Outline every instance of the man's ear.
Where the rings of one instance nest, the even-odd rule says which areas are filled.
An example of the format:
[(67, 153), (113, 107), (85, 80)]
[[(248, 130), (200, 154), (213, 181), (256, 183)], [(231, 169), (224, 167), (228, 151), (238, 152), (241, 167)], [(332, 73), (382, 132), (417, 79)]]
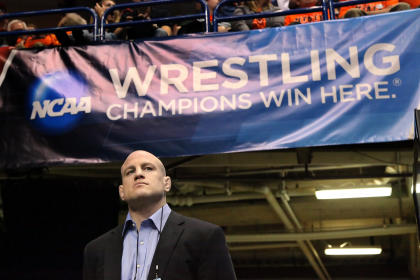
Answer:
[(119, 194), (122, 201), (125, 201), (125, 195), (123, 185), (119, 185)]
[(169, 192), (171, 189), (171, 178), (169, 176), (165, 176), (164, 179), (164, 188), (165, 192)]

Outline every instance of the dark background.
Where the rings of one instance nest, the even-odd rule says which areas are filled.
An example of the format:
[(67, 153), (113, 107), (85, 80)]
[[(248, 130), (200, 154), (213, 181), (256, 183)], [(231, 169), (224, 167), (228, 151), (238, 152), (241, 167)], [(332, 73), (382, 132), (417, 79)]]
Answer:
[(83, 249), (86, 243), (99, 235), (117, 225), (120, 205), (116, 187), (108, 182), (97, 180), (55, 180), (29, 179), (2, 182), (1, 189), (1, 196), (3, 201), (4, 219), (0, 233), (0, 279), (81, 279), (82, 271)]

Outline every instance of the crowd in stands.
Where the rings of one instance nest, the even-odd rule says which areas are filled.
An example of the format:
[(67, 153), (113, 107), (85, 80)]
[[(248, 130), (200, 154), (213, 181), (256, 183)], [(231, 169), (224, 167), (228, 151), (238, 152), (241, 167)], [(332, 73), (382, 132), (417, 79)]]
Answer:
[[(128, 40), (152, 37), (161, 37), (201, 32), (205, 32), (205, 20), (201, 18), (192, 20), (160, 22), (156, 23), (145, 22), (140, 25), (107, 28), (104, 33), (104, 40)], [(63, 45), (85, 44), (94, 40), (95, 35), (91, 29), (79, 29), (71, 31), (58, 31), (48, 34), (0, 36), (0, 46), (12, 46), (20, 48), (45, 47)], [(218, 12), (218, 16), (239, 16), (265, 12), (275, 12), (321, 6), (321, 0), (254, 0), (252, 1), (244, 1), (230, 2), (222, 5)], [(323, 17), (321, 11), (301, 14), (292, 14), (285, 16), (280, 16), (244, 19), (229, 22), (225, 21), (218, 22), (217, 32), (242, 31), (307, 23), (321, 21)], [(384, 0), (369, 3), (337, 8), (335, 12), (336, 18), (349, 18), (405, 10), (412, 8), (419, 8), (420, 0)], [(166, 18), (172, 16), (170, 3), (150, 6), (136, 6), (120, 10), (116, 9), (107, 14), (105, 21), (108, 24), (160, 18)], [(0, 24), (0, 32), (26, 30), (36, 29), (36, 26), (20, 19), (1, 19)], [(68, 13), (63, 16), (57, 26), (61, 27), (85, 25), (94, 22), (92, 18), (86, 19), (76, 13)], [(116, 0), (100, 0), (93, 8), (100, 20), (106, 10), (117, 4)], [(206, 0), (209, 10), (210, 22), (213, 22), (213, 12), (220, 0)], [(201, 13), (203, 8), (199, 2), (192, 2), (193, 8), (196, 13)], [(0, 2), (0, 15), (7, 13), (7, 8)], [(131, 0), (135, 3), (148, 1), (146, 0)], [(346, 0), (333, 0), (337, 2)]]

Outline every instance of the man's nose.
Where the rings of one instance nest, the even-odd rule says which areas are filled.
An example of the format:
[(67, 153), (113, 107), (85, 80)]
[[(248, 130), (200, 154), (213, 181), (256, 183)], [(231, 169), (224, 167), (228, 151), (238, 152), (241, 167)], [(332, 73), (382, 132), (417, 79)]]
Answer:
[(135, 180), (139, 178), (144, 178), (143, 170), (141, 168), (137, 168), (135, 172)]

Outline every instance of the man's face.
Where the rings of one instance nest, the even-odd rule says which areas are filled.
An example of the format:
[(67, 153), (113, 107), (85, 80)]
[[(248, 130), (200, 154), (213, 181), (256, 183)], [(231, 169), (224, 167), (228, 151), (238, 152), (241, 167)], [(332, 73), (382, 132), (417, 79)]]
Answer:
[(10, 31), (18, 31), (25, 30), (25, 28), (24, 24), (20, 22), (15, 22), (17, 23), (13, 23), (10, 27)]
[[(8, 19), (4, 19), (0, 20), (0, 30), (5, 30), (7, 27)], [(4, 11), (0, 10), (0, 15), (4, 15), (5, 13)]]
[(115, 2), (110, 0), (106, 0), (102, 1), (102, 7), (106, 8), (107, 9), (115, 5)]
[(119, 191), (121, 199), (129, 204), (132, 202), (140, 202), (144, 201), (148, 203), (152, 203), (154, 202), (159, 203), (165, 197), (165, 193), (169, 191), (171, 187), (171, 182), (170, 177), (166, 176), (164, 167), (160, 160), (150, 153), (143, 151), (135, 151), (128, 156), (121, 168), (122, 179), (122, 183), (119, 188)]
[(207, 3), (209, 7), (209, 9), (214, 10), (219, 2), (219, 0), (207, 0)]

